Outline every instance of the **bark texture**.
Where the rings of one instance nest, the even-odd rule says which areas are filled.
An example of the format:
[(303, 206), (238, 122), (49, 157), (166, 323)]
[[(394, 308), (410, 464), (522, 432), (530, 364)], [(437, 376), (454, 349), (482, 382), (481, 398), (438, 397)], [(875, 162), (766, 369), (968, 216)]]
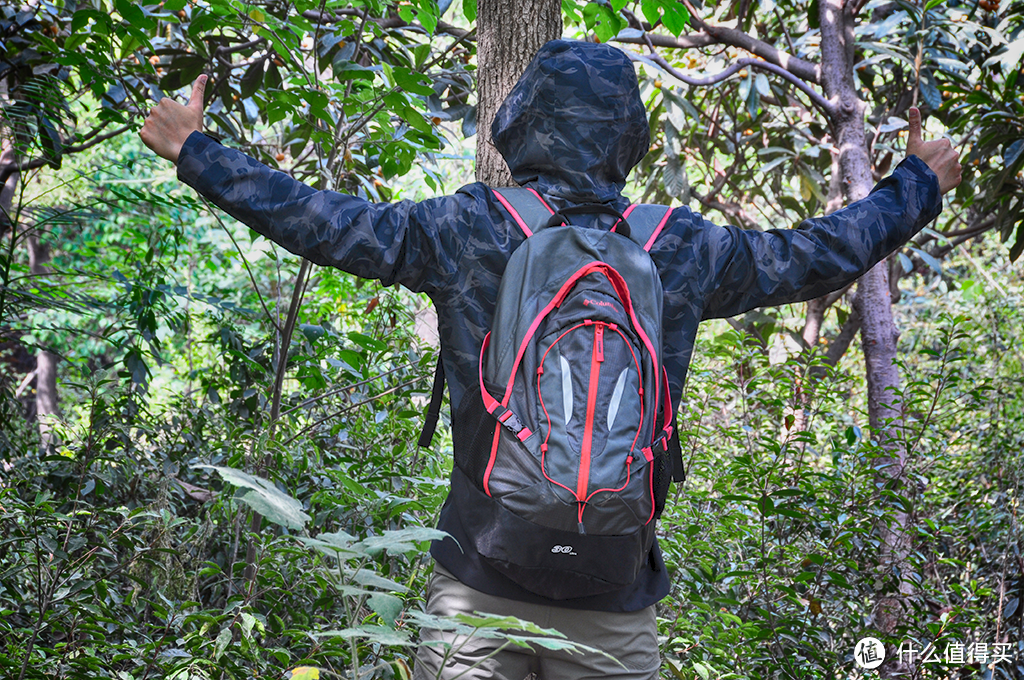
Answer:
[[(901, 380), (895, 363), (898, 334), (892, 316), (887, 262), (882, 261), (859, 280), (854, 308), (860, 321), (862, 346), (865, 356), (868, 393), (869, 423), (874, 437), (889, 452), (878, 471), (879, 480), (889, 486), (898, 486), (903, 480), (907, 456), (897, 435), (901, 424), (895, 398), (901, 387)], [(822, 84), (836, 111), (834, 123), (843, 188), (847, 201), (852, 202), (867, 196), (873, 183), (864, 123), (865, 107), (854, 85), (854, 18), (852, 3), (841, 0), (822, 0), (820, 7), (822, 58)], [(879, 561), (887, 576), (895, 578), (895, 573), (901, 573), (909, 551), (908, 516), (902, 512), (895, 512), (892, 524), (880, 527), (882, 542)], [(910, 585), (901, 579), (899, 591), (895, 596), (881, 597), (875, 606), (874, 624), (882, 632), (891, 633), (899, 623), (903, 598), (911, 593)], [(890, 676), (897, 669), (883, 667), (883, 676)]]
[(478, 0), (478, 38), (477, 42), (478, 80), (476, 179), (491, 186), (511, 186), (515, 184), (504, 160), (492, 144), (490, 132), (491, 123), (499, 106), (541, 46), (550, 40), (560, 38), (562, 31), (561, 3), (556, 0)]

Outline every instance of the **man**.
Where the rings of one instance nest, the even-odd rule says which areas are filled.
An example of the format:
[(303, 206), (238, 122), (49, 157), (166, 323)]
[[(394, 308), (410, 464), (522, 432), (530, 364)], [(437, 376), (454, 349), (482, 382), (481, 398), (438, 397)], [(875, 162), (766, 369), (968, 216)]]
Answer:
[[(477, 182), (447, 196), (416, 203), (373, 204), (355, 197), (312, 189), (202, 135), (204, 76), (199, 76), (187, 107), (165, 99), (154, 108), (141, 131), (142, 140), (161, 156), (177, 164), (179, 178), (256, 231), (316, 263), (427, 293), (437, 307), (441, 348), (453, 413), (463, 411), (474, 383), (482, 340), (491, 326), (499, 282), (511, 254), (525, 239), (491, 190)], [(678, 403), (700, 320), (732, 316), (757, 307), (816, 298), (852, 282), (932, 220), (941, 209), (941, 195), (960, 184), (960, 164), (948, 141), (922, 142), (919, 112), (911, 110), (908, 158), (865, 199), (827, 217), (804, 221), (798, 229), (761, 232), (712, 225), (687, 208), (675, 208), (650, 252), (661, 276), (664, 292), (664, 359), (673, 403)], [(653, 605), (668, 593), (669, 582), (657, 545), (634, 584), (611, 593), (561, 601), (548, 600), (507, 579), (481, 558), (467, 529), (474, 511), (463, 471), (456, 464), (439, 526), (455, 538), (435, 542), (431, 550), (436, 562), (426, 607), (433, 614), (481, 611), (512, 615), (560, 630), (576, 642), (603, 650), (620, 660), (621, 666), (600, 655), (570, 655), (546, 651), (502, 650), (485, 640), (463, 645), (442, 670), (438, 648), (421, 648), (415, 676), (521, 679), (531, 673), (550, 679), (599, 677), (655, 678), (660, 667)], [(554, 40), (542, 48), (501, 107), (492, 126), (493, 139), (517, 182), (539, 192), (555, 209), (599, 201), (622, 213), (630, 202), (621, 195), (627, 175), (649, 149), (648, 125), (633, 66), (624, 54), (611, 46)], [(573, 222), (608, 229), (610, 217), (586, 214)], [(452, 420), (457, 441), (463, 425), (458, 417)], [(443, 639), (439, 633), (424, 630), (424, 639)]]

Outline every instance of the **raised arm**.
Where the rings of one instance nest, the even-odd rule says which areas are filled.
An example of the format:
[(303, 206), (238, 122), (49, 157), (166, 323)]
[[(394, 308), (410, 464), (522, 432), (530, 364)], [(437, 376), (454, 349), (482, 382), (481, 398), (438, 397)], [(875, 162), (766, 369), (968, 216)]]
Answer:
[(454, 276), (469, 224), (475, 211), (482, 209), (471, 196), (462, 193), (421, 202), (375, 203), (333, 191), (318, 191), (239, 152), (223, 146), (201, 133), (203, 116), (202, 99), (207, 76), (201, 76), (194, 82), (192, 98), (186, 106), (165, 98), (153, 108), (139, 135), (155, 153), (176, 163), (180, 179), (229, 214), (285, 248), (320, 265), (333, 266), (362, 277), (378, 279), (386, 284), (401, 283), (414, 291), (437, 292)]
[(941, 195), (960, 184), (960, 163), (948, 140), (925, 142), (921, 139), (920, 113), (911, 109), (907, 157), (891, 175), (877, 184), (868, 197), (830, 215), (806, 220), (795, 229), (758, 231), (716, 226), (706, 221), (696, 233), (701, 253), (707, 264), (702, 282), (704, 293), (704, 318), (728, 317), (759, 307), (803, 301), (824, 295), (852, 282), (904, 243), (937, 216), (941, 209)]

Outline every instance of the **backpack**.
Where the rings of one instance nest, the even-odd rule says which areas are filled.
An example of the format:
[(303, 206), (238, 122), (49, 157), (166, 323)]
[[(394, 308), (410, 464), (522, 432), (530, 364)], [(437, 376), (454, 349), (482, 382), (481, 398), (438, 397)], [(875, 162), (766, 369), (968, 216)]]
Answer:
[[(671, 209), (661, 206), (633, 205), (622, 215), (603, 204), (585, 204), (556, 212), (532, 189), (495, 189), (495, 195), (527, 237), (510, 257), (500, 284), (492, 327), (481, 345), (477, 385), (469, 387), (453, 420), (454, 461), (462, 475), (453, 475), (453, 492), (470, 496), (472, 511), (462, 519), (478, 553), (494, 568), (532, 593), (557, 600), (593, 596), (632, 585), (653, 550), (655, 522), (664, 506), (673, 467), (682, 470), (667, 377), (662, 362), (662, 288), (659, 273), (648, 252), (667, 221)], [(568, 224), (569, 215), (606, 212), (619, 218), (610, 231)], [(430, 445), (444, 374), (438, 369), (431, 408), (420, 445)]]

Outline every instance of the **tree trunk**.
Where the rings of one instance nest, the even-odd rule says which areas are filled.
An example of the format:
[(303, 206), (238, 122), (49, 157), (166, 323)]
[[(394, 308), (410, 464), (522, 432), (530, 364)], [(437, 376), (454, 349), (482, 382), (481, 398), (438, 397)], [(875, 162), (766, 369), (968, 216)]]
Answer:
[(6, 180), (0, 187), (0, 237), (4, 236), (10, 227), (13, 219), (12, 209), (13, 205), (13, 200), (20, 174), (16, 169), (17, 165), (17, 157), (15, 147), (10, 135), (0, 129), (0, 177), (7, 176)]
[(499, 106), (541, 46), (550, 40), (560, 38), (562, 31), (561, 3), (556, 0), (478, 0), (478, 38), (477, 42), (478, 86), (476, 179), (491, 186), (511, 186), (515, 184), (504, 160), (492, 144), (490, 130), (492, 121)]
[[(879, 479), (889, 484), (900, 484), (904, 475), (906, 454), (897, 435), (901, 422), (894, 400), (901, 387), (900, 377), (895, 364), (897, 332), (892, 317), (887, 262), (883, 261), (862, 277), (858, 283), (855, 307), (861, 322), (861, 334), (868, 388), (869, 423), (874, 436), (888, 452), (888, 457), (880, 462)], [(854, 48), (852, 4), (841, 0), (821, 0), (820, 10), (822, 57), (822, 83), (827, 95), (836, 106), (837, 118), (834, 122), (839, 150), (839, 165), (847, 201), (852, 202), (867, 196), (872, 186), (871, 166), (864, 130), (864, 102), (859, 99), (854, 83)], [(880, 527), (883, 543), (879, 559), (884, 568), (891, 573), (905, 562), (909, 551), (908, 518), (905, 513), (896, 512), (891, 525)], [(879, 599), (875, 608), (875, 626), (884, 633), (891, 633), (899, 622), (901, 597), (887, 597)], [(910, 595), (909, 583), (901, 581), (900, 596)]]
[[(41, 449), (50, 450), (56, 442), (53, 431), (53, 421), (59, 414), (57, 379), (57, 367), (58, 357), (52, 353), (41, 349), (36, 353), (36, 367), (34, 372), (35, 392), (35, 416), (38, 421)], [(0, 152), (0, 172), (6, 179), (0, 189), (0, 237), (15, 229), (14, 200), (20, 175), (17, 170), (11, 170), (12, 166), (16, 168), (18, 161), (15, 145), (9, 130), (3, 130)], [(43, 276), (48, 271), (45, 265), (49, 258), (48, 249), (39, 240), (37, 233), (31, 232), (27, 238), (30, 274)], [(16, 239), (19, 235), (15, 230), (9, 237)], [(0, 314), (6, 314), (6, 309), (0, 309)]]
[[(35, 402), (41, 448), (48, 451), (56, 444), (53, 430), (53, 421), (59, 417), (59, 408), (57, 382), (57, 368), (58, 356), (41, 348), (36, 354)], [(30, 272), (34, 275), (45, 275), (48, 271), (44, 264), (49, 260), (49, 252), (45, 245), (39, 242), (38, 233), (32, 232), (27, 239), (29, 254)]]

